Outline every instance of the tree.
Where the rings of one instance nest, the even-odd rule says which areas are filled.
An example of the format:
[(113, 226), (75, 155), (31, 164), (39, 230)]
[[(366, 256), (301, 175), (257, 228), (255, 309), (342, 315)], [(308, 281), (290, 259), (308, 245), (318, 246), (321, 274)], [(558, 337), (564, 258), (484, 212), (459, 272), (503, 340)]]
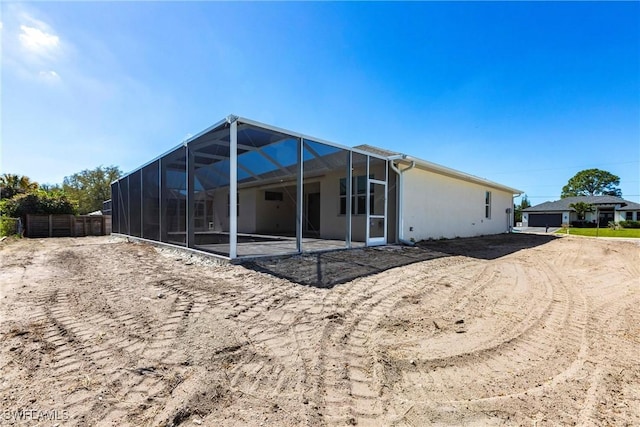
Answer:
[(24, 194), (38, 189), (38, 184), (26, 176), (14, 174), (6, 173), (0, 176), (0, 199), (9, 199), (18, 194)]
[(515, 222), (521, 222), (522, 220), (522, 211), (527, 208), (532, 206), (525, 193), (522, 198), (520, 204), (515, 206)]
[(76, 214), (76, 205), (62, 192), (49, 192), (42, 190), (35, 190), (26, 194), (19, 194), (10, 199), (4, 199), (0, 201), (0, 216), (5, 216), (15, 218), (25, 218), (27, 214)]
[(45, 191), (50, 192), (62, 191), (62, 186), (59, 184), (50, 184), (44, 183), (46, 184), (40, 184), (39, 188)]
[(64, 178), (63, 183), (63, 189), (69, 198), (78, 202), (78, 212), (81, 214), (87, 214), (94, 211), (101, 210), (103, 201), (110, 199), (111, 195), (111, 191), (110, 184), (123, 174), (117, 166), (100, 166), (92, 170), (84, 170)]
[(572, 208), (576, 211), (579, 220), (584, 220), (587, 212), (591, 212), (594, 210), (592, 205), (588, 203), (582, 202), (575, 202), (577, 203), (572, 203), (568, 206)]
[(580, 196), (608, 195), (621, 197), (621, 190), (617, 187), (620, 182), (620, 178), (614, 175), (609, 172), (597, 169), (588, 169), (579, 172), (569, 180), (567, 184), (562, 189), (561, 198)]

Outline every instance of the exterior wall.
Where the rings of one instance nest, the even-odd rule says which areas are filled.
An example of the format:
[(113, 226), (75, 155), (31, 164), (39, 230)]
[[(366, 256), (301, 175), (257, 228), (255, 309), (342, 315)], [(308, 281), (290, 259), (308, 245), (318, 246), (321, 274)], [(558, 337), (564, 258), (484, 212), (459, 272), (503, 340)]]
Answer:
[[(513, 195), (509, 192), (449, 177), (420, 169), (414, 168), (404, 173), (403, 193), (404, 207), (403, 236), (405, 240), (415, 240), (463, 237), (504, 233), (509, 231), (509, 222), (513, 214)], [(485, 191), (491, 191), (491, 218), (485, 218)], [(507, 208), (511, 208), (511, 213), (506, 213)]]
[[(247, 188), (239, 190), (239, 202), (238, 233), (274, 234), (281, 233), (295, 233), (296, 209), (295, 201), (285, 197), (284, 201), (265, 201), (264, 196), (265, 188)], [(320, 192), (320, 239), (344, 240), (346, 235), (346, 216), (340, 214), (340, 179), (345, 177), (345, 172), (334, 172), (304, 183), (305, 202), (307, 193)], [(228, 196), (228, 188), (216, 190), (214, 198), (217, 201), (214, 205), (215, 231), (229, 232), (229, 220), (226, 201)], [(388, 242), (395, 242), (395, 212), (396, 204), (394, 171), (390, 171), (388, 189)], [(352, 215), (352, 241), (365, 241), (365, 235), (366, 215)], [(384, 177), (384, 170), (371, 170), (376, 178), (380, 179)], [(281, 186), (265, 189), (271, 191), (285, 191)], [(365, 174), (364, 170), (354, 170), (354, 176)], [(295, 194), (295, 187), (287, 187), (289, 192)]]
[(640, 220), (640, 212), (636, 211), (616, 211), (615, 214), (615, 222), (625, 221), (627, 220), (626, 218), (627, 212), (631, 212), (632, 214), (632, 221), (636, 221)]
[[(282, 201), (265, 200), (265, 191), (274, 191), (293, 194), (295, 198), (296, 190), (295, 186), (286, 188), (280, 187), (275, 187), (267, 190), (263, 189), (258, 190), (252, 189), (246, 191), (252, 191), (254, 204), (253, 209), (253, 215), (255, 222), (254, 231), (250, 232), (269, 234), (292, 233), (295, 235), (296, 229), (296, 200), (284, 194)], [(239, 225), (239, 231), (241, 230)]]
[[(255, 189), (250, 188), (238, 190), (239, 200), (238, 233), (254, 233), (256, 229), (256, 210)], [(229, 189), (225, 188), (214, 191), (214, 210), (213, 215), (214, 229), (211, 231), (225, 232), (229, 232), (229, 225), (228, 206), (227, 202), (229, 194)]]
[[(239, 201), (239, 208), (238, 225), (237, 229), (239, 233), (256, 233), (256, 218), (258, 210), (256, 204), (256, 189), (241, 189), (238, 191)], [(228, 224), (227, 229), (228, 231)]]
[[(589, 212), (585, 213), (585, 220), (590, 222), (597, 221), (597, 216), (595, 211), (593, 212)], [(574, 213), (576, 221), (577, 219), (577, 214), (575, 213)]]
[(344, 240), (346, 235), (346, 219), (345, 215), (340, 215), (340, 179), (345, 177), (344, 171), (325, 175), (319, 182), (321, 199), (320, 204), (321, 213), (320, 218), (320, 238), (325, 239)]
[[(345, 215), (340, 215), (340, 179), (345, 177), (345, 172), (338, 172), (326, 175), (320, 180), (321, 206), (321, 211), (320, 238), (327, 239), (344, 240), (346, 235), (346, 220)], [(366, 214), (360, 215), (353, 215), (351, 219), (352, 223), (352, 241), (365, 241), (366, 235)], [(392, 189), (394, 195), (391, 199), (388, 193), (387, 200), (388, 204), (387, 209), (388, 213), (387, 218), (387, 228), (395, 229), (395, 214), (391, 213), (395, 211), (395, 187), (392, 188), (389, 182), (387, 189), (387, 193)], [(384, 168), (372, 168), (369, 173), (373, 175), (375, 179), (384, 180), (385, 173)], [(365, 170), (361, 169), (354, 169), (352, 173), (354, 177), (366, 174)], [(393, 242), (395, 239), (395, 232), (390, 234), (388, 231), (388, 242)]]

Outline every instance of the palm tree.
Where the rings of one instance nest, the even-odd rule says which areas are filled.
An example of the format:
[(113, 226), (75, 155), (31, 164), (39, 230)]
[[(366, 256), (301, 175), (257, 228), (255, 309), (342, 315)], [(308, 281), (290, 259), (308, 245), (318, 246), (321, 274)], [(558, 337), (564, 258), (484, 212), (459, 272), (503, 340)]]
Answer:
[(38, 189), (39, 185), (26, 176), (14, 174), (6, 173), (0, 176), (0, 198), (12, 198), (17, 194), (26, 193)]
[(579, 220), (584, 220), (587, 212), (593, 212), (594, 210), (593, 205), (583, 202), (575, 202), (577, 203), (572, 203), (568, 206), (572, 208), (576, 211)]

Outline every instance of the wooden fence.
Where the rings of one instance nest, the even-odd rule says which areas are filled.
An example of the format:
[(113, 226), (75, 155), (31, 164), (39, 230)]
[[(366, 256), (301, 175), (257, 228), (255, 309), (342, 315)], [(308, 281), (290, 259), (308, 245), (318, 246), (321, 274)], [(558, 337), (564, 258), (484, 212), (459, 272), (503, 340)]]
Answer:
[(77, 237), (106, 235), (111, 233), (111, 216), (107, 215), (87, 215), (79, 216), (60, 214), (55, 215), (27, 215), (25, 227), (25, 235), (28, 237)]

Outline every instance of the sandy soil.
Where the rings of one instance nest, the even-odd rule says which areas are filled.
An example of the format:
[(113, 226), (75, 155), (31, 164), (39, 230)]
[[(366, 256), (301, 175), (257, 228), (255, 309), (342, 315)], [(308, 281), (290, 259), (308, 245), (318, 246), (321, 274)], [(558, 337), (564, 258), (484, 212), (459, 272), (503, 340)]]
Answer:
[(6, 240), (0, 244), (0, 403), (0, 425), (279, 425), (640, 425), (640, 248), (639, 243), (585, 238), (511, 235), (428, 243), (419, 248), (389, 247), (258, 262), (246, 266), (221, 265), (177, 252), (105, 237)]

